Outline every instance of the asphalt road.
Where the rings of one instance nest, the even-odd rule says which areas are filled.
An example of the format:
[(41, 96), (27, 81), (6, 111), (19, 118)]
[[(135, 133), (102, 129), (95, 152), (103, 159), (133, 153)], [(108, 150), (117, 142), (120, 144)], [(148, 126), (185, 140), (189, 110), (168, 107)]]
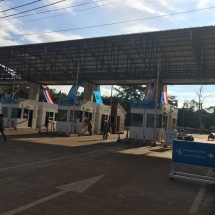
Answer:
[[(118, 135), (111, 135), (108, 140), (103, 141), (101, 135), (86, 136), (80, 137), (59, 137), (39, 135), (34, 132), (6, 131), (8, 142), (0, 142), (0, 156), (1, 160), (0, 165), (0, 215), (10, 215), (14, 214), (25, 215), (104, 215), (144, 215), (184, 215), (188, 214), (205, 215), (214, 214), (214, 188), (210, 186), (178, 180), (170, 180), (169, 176), (171, 165), (171, 158), (172, 152), (171, 148), (166, 148), (145, 146), (141, 144), (127, 144), (123, 142), (119, 143), (116, 142)], [(182, 166), (178, 165), (178, 169), (191, 170), (198, 173), (208, 173), (208, 169)], [(203, 136), (199, 137), (194, 137), (204, 140)], [(122, 140), (126, 135), (121, 135)]]

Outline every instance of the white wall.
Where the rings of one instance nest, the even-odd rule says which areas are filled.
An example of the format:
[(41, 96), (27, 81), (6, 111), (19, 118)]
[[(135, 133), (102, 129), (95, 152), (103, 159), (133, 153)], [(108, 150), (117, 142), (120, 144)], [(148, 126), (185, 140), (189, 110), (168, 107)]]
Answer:
[(38, 103), (39, 105), (37, 113), (37, 128), (45, 128), (45, 122), (46, 116), (46, 112), (52, 112), (54, 113), (53, 118), (53, 120), (49, 121), (49, 125), (48, 126), (50, 130), (53, 125), (55, 126), (57, 125), (53, 124), (55, 121), (55, 115), (58, 111), (58, 105), (56, 104), (52, 104), (44, 102), (40, 102)]
[[(153, 140), (154, 138), (154, 128), (148, 128), (146, 127), (147, 121), (147, 114), (155, 114), (155, 109), (151, 108), (152, 109), (136, 108), (131, 108), (131, 113), (142, 114), (143, 116), (143, 126), (141, 127), (130, 126), (130, 130), (129, 135), (130, 138), (136, 138), (136, 134), (137, 135), (137, 139)], [(161, 114), (161, 109), (157, 109), (156, 112), (157, 114)], [(156, 133), (160, 132), (159, 131), (159, 129), (156, 129)], [(157, 137), (157, 134), (156, 135)]]

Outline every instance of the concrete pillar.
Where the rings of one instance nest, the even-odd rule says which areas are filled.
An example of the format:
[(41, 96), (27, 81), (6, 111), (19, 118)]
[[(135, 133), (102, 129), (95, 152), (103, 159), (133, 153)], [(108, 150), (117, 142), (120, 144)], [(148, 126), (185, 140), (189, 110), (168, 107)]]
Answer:
[(29, 94), (28, 99), (39, 101), (39, 96), (40, 84), (34, 83), (29, 83)]
[(1, 94), (4, 90), (3, 91), (3, 86), (0, 86), (0, 92)]
[(84, 89), (83, 98), (83, 100), (92, 101), (93, 101), (93, 95), (94, 97), (93, 92), (94, 91), (96, 91), (97, 87), (97, 85), (90, 82), (86, 82), (86, 80), (83, 85)]

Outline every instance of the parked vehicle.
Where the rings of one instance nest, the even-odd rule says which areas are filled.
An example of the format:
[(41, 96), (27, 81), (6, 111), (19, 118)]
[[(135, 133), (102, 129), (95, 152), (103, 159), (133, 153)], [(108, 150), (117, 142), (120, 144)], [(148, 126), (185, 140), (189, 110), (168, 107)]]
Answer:
[(211, 132), (208, 136), (208, 141), (210, 139), (214, 140), (215, 138), (215, 133), (213, 132)]
[(182, 140), (190, 141), (194, 141), (194, 137), (191, 135), (187, 135), (187, 133), (183, 130), (179, 132), (177, 136), (177, 139)]

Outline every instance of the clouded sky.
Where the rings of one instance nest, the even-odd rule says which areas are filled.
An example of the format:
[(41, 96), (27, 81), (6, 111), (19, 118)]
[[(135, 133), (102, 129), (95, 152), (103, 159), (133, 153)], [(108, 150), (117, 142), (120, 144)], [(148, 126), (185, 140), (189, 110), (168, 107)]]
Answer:
[[(83, 38), (99, 37), (104, 36), (134, 33), (156, 31), (194, 27), (209, 26), (215, 24), (215, 2), (211, 0), (118, 0), (0, 0), (0, 46), (4, 46), (37, 43), (59, 41)], [(176, 96), (179, 101), (179, 108), (185, 100), (197, 99), (196, 93), (201, 86), (176, 86), (168, 86), (168, 94)], [(209, 97), (205, 99), (204, 107), (215, 105), (213, 101), (215, 97), (211, 97), (215, 89), (214, 85), (208, 85), (204, 87), (204, 95)], [(102, 95), (110, 95), (110, 86), (101, 86)], [(71, 86), (62, 87), (58, 86), (53, 87), (68, 93)]]

